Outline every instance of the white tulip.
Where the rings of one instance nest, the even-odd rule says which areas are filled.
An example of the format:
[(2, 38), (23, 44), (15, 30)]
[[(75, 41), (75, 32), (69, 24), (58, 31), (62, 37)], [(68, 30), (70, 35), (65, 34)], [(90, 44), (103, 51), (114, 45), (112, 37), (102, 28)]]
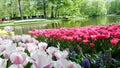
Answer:
[(7, 64), (7, 59), (1, 59), (0, 57), (0, 68), (6, 68)]

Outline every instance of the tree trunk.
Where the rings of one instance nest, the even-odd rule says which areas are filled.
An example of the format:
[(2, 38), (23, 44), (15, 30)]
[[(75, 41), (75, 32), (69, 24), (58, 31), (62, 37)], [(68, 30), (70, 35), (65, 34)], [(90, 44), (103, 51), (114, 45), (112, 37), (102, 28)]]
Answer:
[(19, 10), (21, 19), (23, 20), (22, 10), (21, 5), (21, 0), (18, 0)]
[(54, 18), (54, 14), (53, 9), (54, 11), (54, 6), (52, 4), (51, 9), (51, 18)]
[(57, 8), (55, 8), (55, 19), (57, 16)]
[(59, 19), (59, 17), (60, 14), (58, 10), (57, 15)]
[(13, 11), (12, 7), (13, 9), (12, 4), (13, 4), (12, 0), (10, 0), (11, 6), (10, 5), (11, 9), (11, 16), (9, 17), (13, 18)]
[(43, 9), (44, 17), (46, 20), (46, 4), (45, 0), (43, 0)]

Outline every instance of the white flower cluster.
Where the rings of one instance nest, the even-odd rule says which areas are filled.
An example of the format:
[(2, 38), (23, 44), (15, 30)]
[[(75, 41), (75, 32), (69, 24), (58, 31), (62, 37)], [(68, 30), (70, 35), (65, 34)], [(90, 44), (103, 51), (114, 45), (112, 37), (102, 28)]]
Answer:
[[(28, 35), (17, 35), (12, 37), (6, 36), (0, 36), (0, 56), (3, 56), (1, 57), (0, 58), (0, 68), (23, 68), (29, 63), (33, 63), (32, 64), (29, 68), (80, 68), (82, 67), (78, 64), (76, 64), (76, 63), (66, 59), (68, 56), (68, 52), (66, 51), (61, 51), (57, 48), (53, 47), (48, 47), (47, 49), (48, 44), (44, 42), (40, 42)], [(12, 64), (8, 67), (7, 66), (9, 60), (11, 63)], [(51, 59), (54, 57), (57, 59), (55, 60)]]

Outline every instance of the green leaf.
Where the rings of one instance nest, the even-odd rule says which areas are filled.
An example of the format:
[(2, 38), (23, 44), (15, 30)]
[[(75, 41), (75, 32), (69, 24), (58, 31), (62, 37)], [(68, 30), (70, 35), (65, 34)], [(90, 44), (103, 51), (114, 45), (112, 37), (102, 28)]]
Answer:
[(7, 68), (11, 65), (12, 65), (11, 61), (9, 59), (7, 62)]
[(25, 66), (23, 67), (26, 68), (31, 68), (32, 63), (28, 62), (29, 63)]

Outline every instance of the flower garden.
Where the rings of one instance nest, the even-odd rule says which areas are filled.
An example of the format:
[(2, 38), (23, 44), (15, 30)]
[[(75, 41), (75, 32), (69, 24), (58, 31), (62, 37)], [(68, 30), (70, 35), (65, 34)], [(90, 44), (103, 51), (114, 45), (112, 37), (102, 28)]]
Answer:
[(47, 43), (43, 42), (40, 42), (33, 38), (29, 35), (21, 35), (11, 36), (5, 35), (1, 35), (0, 38), (0, 57), (1, 55), (0, 60), (0, 68), (53, 68), (51, 67), (58, 68), (80, 68), (82, 67), (78, 64), (74, 62), (70, 61), (69, 61), (65, 58), (68, 58), (68, 52), (66, 50), (62, 51), (61, 52), (58, 48), (54, 47), (48, 47)]
[(84, 66), (85, 65), (81, 62), (87, 58), (88, 60), (89, 58), (88, 67), (91, 66), (91, 68), (101, 68), (99, 67), (107, 68), (105, 67), (110, 68), (110, 67), (112, 68), (119, 67), (120, 65), (120, 54), (119, 56), (120, 48), (120, 43), (119, 45), (120, 39), (120, 25), (118, 24), (110, 24), (112, 25), (104, 26), (89, 26), (81, 27), (67, 28), (51, 29), (35, 30), (30, 31), (29, 33), (37, 39), (41, 41), (47, 42), (50, 46), (54, 46), (60, 48), (60, 50), (69, 49), (69, 52), (73, 54), (71, 56), (70, 54), (70, 59)]
[(35, 30), (29, 31), (29, 34), (31, 35), (15, 35), (14, 32), (11, 31), (14, 30), (10, 27), (5, 27), (4, 30), (0, 30), (0, 68), (115, 68), (120, 67), (120, 25), (118, 24), (110, 24), (112, 25), (104, 26), (89, 26), (81, 27), (67, 28), (49, 29)]

